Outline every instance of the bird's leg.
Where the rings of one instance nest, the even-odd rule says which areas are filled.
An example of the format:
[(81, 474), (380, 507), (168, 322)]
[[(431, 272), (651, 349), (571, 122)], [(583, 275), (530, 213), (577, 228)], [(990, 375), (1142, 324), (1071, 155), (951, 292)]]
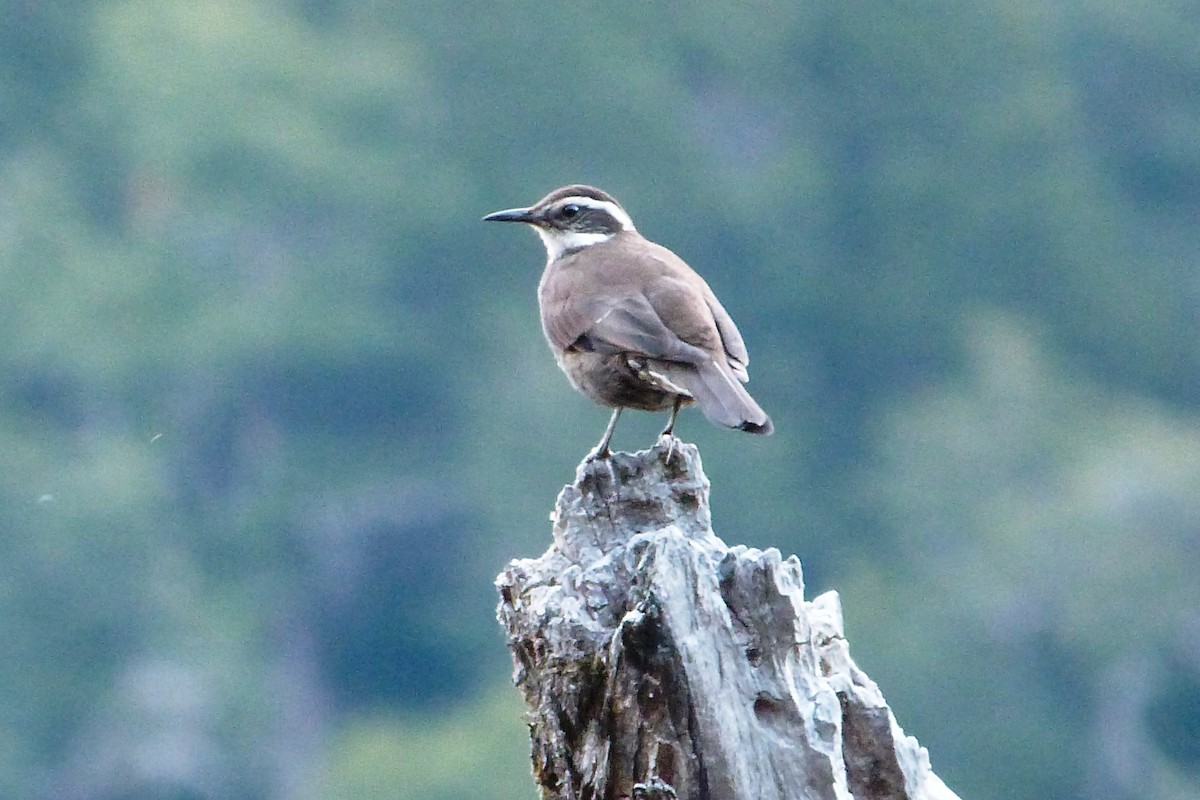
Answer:
[(669, 437), (669, 446), (665, 461), (668, 465), (673, 454), (674, 446), (676, 439), (673, 433), (673, 429), (675, 424), (677, 415), (682, 405), (684, 398), (682, 395), (677, 395), (675, 399), (669, 420), (667, 425), (660, 434), (659, 438), (665, 437)]
[(622, 407), (616, 407), (601, 440), (589, 456), (587, 460), (600, 459), (607, 459), (611, 453), (609, 446), (617, 421), (622, 411)]
[(673, 430), (676, 420), (677, 415), (682, 405), (684, 399), (683, 395), (677, 395), (675, 399), (669, 420), (667, 425), (660, 434), (660, 438), (666, 436), (673, 436)]

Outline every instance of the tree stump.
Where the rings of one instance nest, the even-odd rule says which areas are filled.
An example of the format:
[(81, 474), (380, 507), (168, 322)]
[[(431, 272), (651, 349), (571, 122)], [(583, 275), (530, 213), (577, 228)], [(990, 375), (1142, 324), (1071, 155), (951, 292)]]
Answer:
[(561, 490), (553, 516), (553, 545), (540, 558), (513, 560), (495, 581), (501, 597), (498, 612), (515, 663), (514, 680), (528, 703), (534, 777), (544, 800), (816, 800), (958, 799), (931, 770), (926, 750), (900, 729), (878, 688), (850, 659), (837, 593), (829, 592), (805, 602), (801, 566), (795, 556), (783, 560), (778, 551), (726, 546), (711, 530), (707, 483), (696, 447), (676, 441), (669, 464), (667, 446), (580, 464), (575, 482)]

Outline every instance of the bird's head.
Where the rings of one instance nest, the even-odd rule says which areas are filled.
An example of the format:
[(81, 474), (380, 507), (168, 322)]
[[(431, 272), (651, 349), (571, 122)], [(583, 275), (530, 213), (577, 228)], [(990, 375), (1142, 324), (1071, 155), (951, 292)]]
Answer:
[(631, 219), (612, 195), (593, 187), (575, 184), (554, 190), (532, 206), (498, 211), (482, 218), (486, 221), (521, 222), (533, 226), (543, 240), (551, 261), (564, 254), (606, 241), (619, 233), (636, 231)]

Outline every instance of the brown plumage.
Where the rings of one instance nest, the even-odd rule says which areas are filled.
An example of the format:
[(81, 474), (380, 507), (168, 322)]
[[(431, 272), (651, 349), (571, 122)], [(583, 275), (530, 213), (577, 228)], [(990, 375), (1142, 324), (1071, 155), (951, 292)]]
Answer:
[(748, 353), (738, 329), (707, 283), (673, 252), (642, 237), (615, 199), (594, 187), (571, 185), (556, 190), (529, 208), (506, 210), (486, 216), (487, 220), (523, 222), (534, 226), (546, 245), (549, 259), (538, 288), (543, 330), (559, 364), (575, 388), (598, 403), (616, 409), (594, 455), (606, 457), (613, 428), (622, 408), (673, 412), (663, 435), (672, 435), (677, 409), (693, 402), (716, 424), (767, 435), (774, 429), (770, 420), (741, 384), (748, 380)]

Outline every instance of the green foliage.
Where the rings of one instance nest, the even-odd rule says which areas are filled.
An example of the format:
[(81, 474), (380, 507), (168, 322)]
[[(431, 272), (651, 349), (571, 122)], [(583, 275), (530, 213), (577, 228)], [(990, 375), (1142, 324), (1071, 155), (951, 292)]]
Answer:
[[(1168, 689), (1163, 679), (1200, 600), (1200, 586), (1191, 578), (1200, 504), (1200, 425), (1144, 400), (1105, 393), (1050, 359), (1027, 329), (1011, 318), (988, 316), (967, 323), (967, 375), (927, 390), (892, 410), (881, 422), (877, 462), (864, 493), (875, 498), (881, 522), (894, 530), (901, 548), (911, 559), (906, 580), (917, 586), (872, 604), (870, 588), (847, 617), (862, 615), (871, 632), (853, 639), (910, 667), (888, 696), (938, 758), (969, 759), (987, 742), (948, 731), (940, 723), (945, 708), (984, 703), (1005, 711), (990, 721), (989, 739), (1023, 744), (1029, 750), (1018, 756), (1039, 779), (1018, 790), (1023, 796), (1047, 790), (1055, 797), (1089, 797), (1090, 787), (1062, 779), (1062, 773), (1089, 772), (1085, 749), (1071, 745), (1094, 735), (1109, 714), (1121, 713), (1125, 747), (1143, 747), (1157, 735), (1150, 719), (1150, 696)], [(1156, 797), (1185, 797), (1167, 784), (1186, 784), (1187, 760), (1173, 765), (1161, 758)], [(1113, 669), (1131, 668), (1133, 689), (1113, 685)], [(989, 791), (974, 775), (962, 777), (963, 793)], [(946, 684), (959, 684), (975, 696), (945, 698)], [(908, 637), (922, 620), (937, 620), (916, 643)], [(963, 673), (989, 674), (987, 683), (961, 681)], [(1014, 776), (996, 764), (995, 782)], [(1129, 707), (1124, 697), (1130, 690), (1142, 696)], [(929, 651), (943, 656), (931, 667), (926, 662)], [(1171, 692), (1181, 700), (1189, 686)], [(1059, 775), (1049, 791), (1046, 776)]]
[[(1200, 766), (1177, 732), (1193, 729), (1200, 669), (1195, 630), (1200, 431), (1196, 423), (1200, 149), (1200, 17), (1179, 0), (1135, 11), (1107, 2), (1068, 7), (1022, 0), (988, 8), (949, 3), (653, 6), (624, 2), (560, 6), (123, 0), (109, 3), (3, 3), (0, 42), (0, 514), (0, 753), (0, 795), (29, 797), (530, 796), (522, 733), (491, 611), (490, 580), (506, 558), (542, 550), (552, 496), (602, 429), (606, 414), (572, 394), (540, 341), (533, 290), (542, 260), (534, 238), (477, 224), (479, 216), (581, 179), (619, 195), (645, 234), (675, 249), (710, 279), (750, 343), (754, 393), (777, 420), (777, 436), (752, 442), (684, 414), (680, 434), (700, 441), (714, 489), (716, 528), (729, 539), (799, 552), (814, 588), (841, 588), (857, 653), (952, 785), (971, 798), (1194, 797)], [(626, 414), (616, 445), (648, 445), (662, 420)], [(1120, 753), (1105, 731), (1129, 731)]]
[(407, 800), (441, 800), (527, 800), (535, 795), (529, 765), (529, 746), (526, 728), (521, 719), (523, 711), (515, 692), (507, 689), (486, 693), (448, 713), (431, 719), (413, 718), (396, 719), (370, 718), (349, 720), (331, 744), (323, 774), (318, 780), (320, 796), (334, 800)]

